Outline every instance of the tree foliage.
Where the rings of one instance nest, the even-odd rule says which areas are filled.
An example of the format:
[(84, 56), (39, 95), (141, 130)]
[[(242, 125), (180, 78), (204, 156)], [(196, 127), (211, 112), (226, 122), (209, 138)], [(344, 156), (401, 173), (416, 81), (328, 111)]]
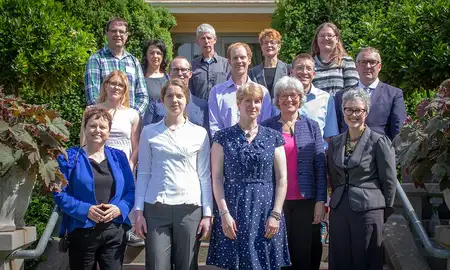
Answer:
[(283, 44), (281, 52), (281, 58), (289, 63), (297, 53), (310, 51), (316, 27), (327, 20), (336, 24), (341, 29), (341, 37), (345, 47), (351, 56), (355, 57), (361, 47), (370, 46), (377, 48), (381, 54), (383, 65), (380, 75), (381, 79), (404, 90), (407, 103), (410, 111), (414, 111), (415, 106), (423, 96), (424, 89), (435, 89), (439, 83), (450, 76), (450, 0), (411, 0), (389, 1), (382, 0), (368, 1), (308, 0), (304, 1), (290, 0), (279, 0), (277, 5), (272, 24), (275, 29), (279, 30), (283, 37)]
[(417, 89), (435, 89), (440, 83), (450, 76), (450, 0), (403, 0), (401, 1), (393, 1), (389, 6), (384, 16), (371, 16), (364, 14), (361, 18), (363, 22), (360, 26), (365, 35), (352, 43), (353, 51), (357, 52), (360, 47), (371, 46), (380, 50), (383, 64), (382, 73), (383, 79), (392, 84), (399, 87), (408, 93)]
[(142, 48), (144, 44), (148, 39), (157, 38), (163, 40), (167, 48), (167, 54), (171, 59), (173, 46), (169, 30), (176, 24), (175, 18), (163, 7), (155, 8), (141, 0), (56, 0), (62, 4), (65, 10), (69, 11), (75, 16), (84, 22), (84, 28), (95, 35), (97, 48), (102, 48), (105, 44), (105, 23), (112, 17), (117, 16), (123, 18), (128, 22), (130, 34), (126, 46), (128, 51), (135, 55), (139, 59), (142, 55)]
[(282, 33), (283, 43), (280, 57), (287, 62), (291, 62), (294, 57), (299, 53), (311, 51), (311, 44), (317, 27), (324, 22), (333, 22), (339, 27), (345, 48), (349, 49), (353, 41), (357, 40), (365, 35), (364, 31), (361, 27), (362, 24), (361, 15), (376, 16), (383, 13), (387, 4), (390, 1), (382, 0), (365, 1), (335, 0), (307, 0), (303, 1), (293, 0), (279, 0), (272, 21), (272, 27)]
[(3, 86), (5, 92), (17, 94), (21, 89), (28, 87), (42, 94), (69, 92), (72, 86), (82, 82), (82, 71), (89, 56), (89, 52), (95, 49), (94, 36), (82, 29), (83, 23), (65, 12), (60, 4), (50, 0), (45, 1), (41, 0), (36, 1), (18, 0), (2, 0), (0, 5), (0, 86)]

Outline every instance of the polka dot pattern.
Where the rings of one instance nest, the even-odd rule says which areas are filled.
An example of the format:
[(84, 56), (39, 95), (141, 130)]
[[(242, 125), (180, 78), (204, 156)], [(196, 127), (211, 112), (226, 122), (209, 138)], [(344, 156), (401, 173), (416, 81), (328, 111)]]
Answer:
[(217, 207), (214, 210), (215, 219), (213, 225), (207, 262), (209, 264), (228, 269), (255, 269), (268, 270), (290, 265), (284, 217), (280, 224), (280, 231), (271, 239), (264, 238), (265, 224), (273, 208), (275, 193), (275, 184), (273, 168), (275, 148), (284, 144), (284, 140), (279, 132), (260, 125), (258, 133), (252, 142), (248, 143), (243, 132), (238, 125), (231, 127), (217, 132), (213, 140), (223, 146), (224, 152), (224, 192), (227, 205), (231, 215), (237, 223), (237, 240), (231, 240), (223, 234), (220, 216)]

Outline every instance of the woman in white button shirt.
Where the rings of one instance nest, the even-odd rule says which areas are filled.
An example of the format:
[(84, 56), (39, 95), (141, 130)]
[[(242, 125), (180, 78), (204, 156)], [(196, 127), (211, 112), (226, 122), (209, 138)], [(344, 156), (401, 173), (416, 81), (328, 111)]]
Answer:
[(170, 269), (173, 263), (177, 270), (197, 269), (197, 259), (200, 241), (209, 237), (212, 211), (212, 194), (210, 176), (210, 144), (206, 130), (202, 127), (192, 124), (187, 117), (185, 110), (190, 98), (188, 86), (181, 80), (173, 78), (161, 90), (161, 98), (167, 110), (166, 116), (159, 122), (145, 126), (141, 134), (139, 146), (139, 167), (137, 179), (135, 200), (136, 218), (136, 233), (141, 237), (145, 238), (146, 250), (146, 270), (163, 270)]

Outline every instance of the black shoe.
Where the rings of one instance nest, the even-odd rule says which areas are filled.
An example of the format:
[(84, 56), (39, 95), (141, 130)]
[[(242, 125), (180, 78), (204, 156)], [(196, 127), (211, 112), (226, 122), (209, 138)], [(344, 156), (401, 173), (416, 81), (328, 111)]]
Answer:
[(140, 247), (145, 246), (145, 244), (144, 240), (138, 237), (133, 231), (129, 230), (128, 232), (127, 230), (127, 245), (135, 247)]

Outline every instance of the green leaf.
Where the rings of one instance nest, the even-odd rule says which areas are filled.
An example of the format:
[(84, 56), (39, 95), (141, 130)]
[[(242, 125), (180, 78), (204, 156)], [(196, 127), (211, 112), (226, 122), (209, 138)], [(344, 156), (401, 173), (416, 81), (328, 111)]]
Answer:
[(24, 124), (20, 123), (20, 124), (15, 125), (10, 128), (11, 133), (15, 141), (23, 148), (24, 148), (29, 151), (38, 151), (39, 147), (38, 146), (31, 135), (24, 129)]
[(2, 143), (0, 143), (0, 176), (2, 176), (13, 166), (15, 162), (15, 158), (14, 153), (12, 148)]
[(56, 171), (58, 168), (58, 164), (56, 160), (50, 160), (46, 162), (42, 161), (41, 160), (39, 167), (39, 173), (44, 181), (45, 185), (48, 187), (51, 183), (51, 182), (55, 180), (55, 177)]
[(9, 124), (6, 122), (2, 120), (0, 120), (0, 134), (8, 130), (9, 128)]
[(47, 125), (51, 131), (57, 134), (59, 134), (67, 138), (68, 138), (70, 134), (65, 124), (66, 122), (66, 121), (59, 117), (57, 117), (52, 120), (47, 116), (45, 116), (46, 121)]

